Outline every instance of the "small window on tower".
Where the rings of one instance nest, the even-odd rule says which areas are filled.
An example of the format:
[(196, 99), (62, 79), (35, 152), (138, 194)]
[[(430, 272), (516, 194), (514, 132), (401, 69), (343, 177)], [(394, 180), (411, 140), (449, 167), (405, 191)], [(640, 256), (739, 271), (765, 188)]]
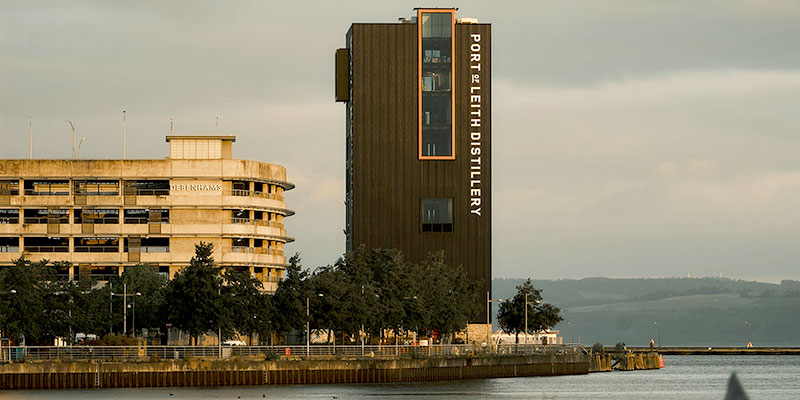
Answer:
[(452, 198), (427, 198), (422, 200), (422, 232), (452, 232), (453, 228)]

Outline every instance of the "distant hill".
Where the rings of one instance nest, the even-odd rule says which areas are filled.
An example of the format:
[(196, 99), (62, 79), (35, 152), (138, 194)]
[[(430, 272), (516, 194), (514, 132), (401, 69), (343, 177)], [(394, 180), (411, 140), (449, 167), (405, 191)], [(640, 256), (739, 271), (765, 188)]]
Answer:
[[(634, 279), (587, 278), (578, 280), (534, 280), (534, 286), (542, 291), (544, 300), (561, 308), (565, 320), (557, 326), (567, 342), (577, 342), (579, 334), (581, 343), (590, 345), (598, 341), (611, 346), (621, 341), (629, 345), (647, 345), (652, 337), (658, 342), (659, 324), (661, 329), (661, 343), (665, 346), (744, 346), (749, 337), (755, 346), (800, 346), (800, 281), (785, 280), (778, 284), (720, 278), (680, 278)], [(493, 298), (505, 298), (512, 296), (524, 279), (493, 279)]]

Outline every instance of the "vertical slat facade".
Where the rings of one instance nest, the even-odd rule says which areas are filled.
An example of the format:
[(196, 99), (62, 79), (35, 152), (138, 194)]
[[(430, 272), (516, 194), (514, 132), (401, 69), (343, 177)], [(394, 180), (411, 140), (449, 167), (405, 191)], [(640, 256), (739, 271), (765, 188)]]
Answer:
[[(352, 226), (348, 228), (351, 232), (353, 248), (363, 245), (369, 248), (398, 248), (412, 262), (419, 262), (430, 252), (444, 250), (449, 265), (462, 266), (478, 285), (480, 294), (490, 289), (491, 268), (491, 27), (487, 24), (457, 24), (455, 28), (454, 80), (455, 98), (456, 151), (454, 160), (418, 160), (418, 103), (417, 25), (412, 23), (390, 24), (355, 24), (351, 27), (352, 41), (351, 49), (353, 82), (351, 104), (353, 114), (352, 139)], [(481, 63), (482, 125), (480, 185), (481, 193), (481, 217), (470, 213), (470, 70), (470, 33), (481, 33)], [(421, 211), (422, 198), (453, 198), (453, 232), (422, 232)], [(485, 307), (472, 321), (485, 322)]]

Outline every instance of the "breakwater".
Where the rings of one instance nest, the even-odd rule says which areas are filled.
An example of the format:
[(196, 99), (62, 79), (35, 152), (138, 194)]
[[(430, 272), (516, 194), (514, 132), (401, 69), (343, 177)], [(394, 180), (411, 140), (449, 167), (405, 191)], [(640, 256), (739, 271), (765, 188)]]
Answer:
[[(737, 347), (665, 347), (656, 349), (660, 354), (667, 355), (800, 355), (800, 347), (755, 347), (751, 348)], [(650, 351), (649, 347), (635, 348), (628, 349), (635, 352), (642, 351)]]
[(209, 386), (291, 384), (365, 383), (431, 381), (513, 377), (588, 374), (590, 365), (590, 355), (580, 354), (500, 355), (477, 357), (456, 357), (417, 359), (295, 360), (257, 361), (247, 360), (186, 360), (139, 362), (88, 361), (68, 362), (48, 361), (0, 364), (0, 388), (7, 389), (109, 388), (128, 387)]

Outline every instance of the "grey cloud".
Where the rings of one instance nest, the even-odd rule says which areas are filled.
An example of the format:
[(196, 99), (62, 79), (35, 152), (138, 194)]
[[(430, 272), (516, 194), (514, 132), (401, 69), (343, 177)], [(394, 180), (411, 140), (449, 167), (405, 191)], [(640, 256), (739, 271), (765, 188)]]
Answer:
[[(464, 1), (458, 14), (493, 23), (494, 133), (494, 247), (496, 276), (657, 276), (724, 272), (735, 277), (774, 279), (778, 277), (797, 278), (795, 245), (787, 238), (797, 237), (798, 128), (800, 52), (800, 11), (793, 1), (650, 1), (536, 1), (492, 2)], [(301, 251), (309, 266), (332, 262), (343, 250), (344, 108), (333, 102), (333, 57), (351, 22), (389, 22), (412, 14), (418, 3), (361, 1), (280, 3), (247, 1), (49, 2), (2, 2), (0, 29), (0, 158), (27, 157), (28, 113), (33, 113), (36, 157), (69, 157), (72, 136), (65, 119), (76, 121), (86, 157), (109, 158), (121, 154), (121, 109), (128, 109), (128, 157), (164, 158), (170, 116), (175, 118), (176, 133), (213, 133), (215, 116), (222, 115), (222, 131), (237, 134), (235, 156), (281, 163), (299, 187), (286, 196), (298, 215), (287, 219), (289, 233), (299, 240), (288, 249)], [(434, 1), (427, 5), (445, 7), (453, 4)]]

